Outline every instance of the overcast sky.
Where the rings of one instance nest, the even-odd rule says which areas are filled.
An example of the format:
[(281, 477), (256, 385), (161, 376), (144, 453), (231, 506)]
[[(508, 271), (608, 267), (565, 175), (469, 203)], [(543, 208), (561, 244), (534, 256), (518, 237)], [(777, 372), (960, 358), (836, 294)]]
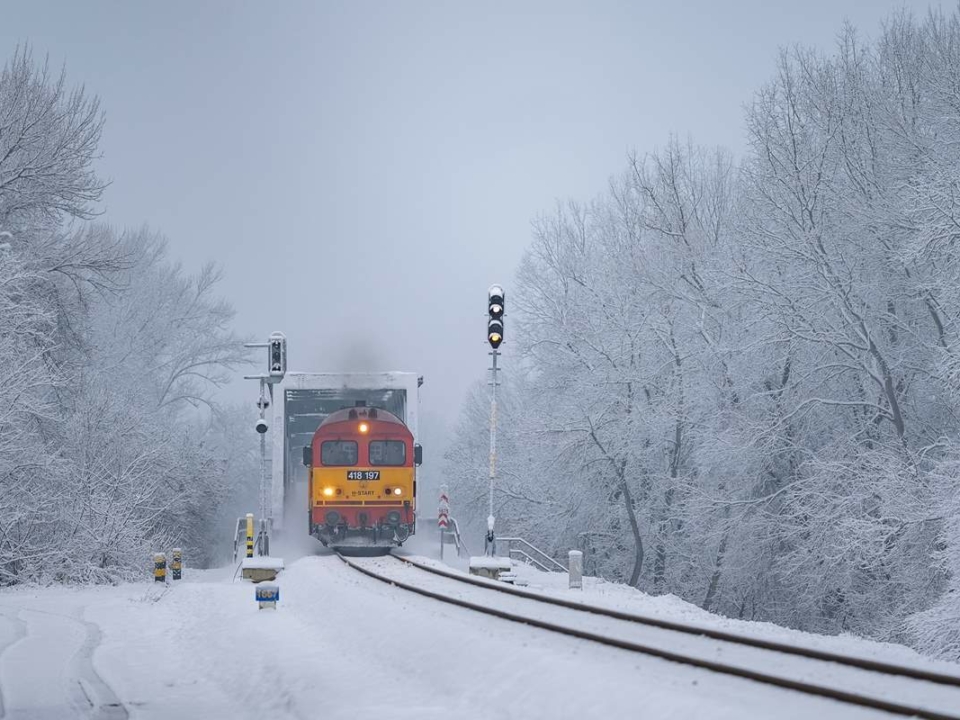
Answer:
[(743, 149), (742, 107), (772, 71), (777, 46), (797, 43), (830, 49), (845, 17), (870, 36), (892, 9), (906, 7), (923, 14), (929, 3), (877, 0), (702, 0), (694, 2), (291, 2), (51, 2), (24, 0), (3, 3), (0, 49), (9, 58), (18, 42), (27, 41), (101, 98), (107, 118), (100, 171), (113, 182), (105, 197), (106, 219), (121, 226), (149, 225), (168, 236), (172, 253), (190, 269), (214, 259), (226, 270), (221, 290), (236, 306), (238, 331), (263, 338), (277, 328), (288, 336), (292, 370), (413, 369), (425, 375), (424, 412), (454, 420), (465, 390), (486, 368), (485, 288), (496, 280), (507, 288), (507, 346), (510, 340), (510, 291), (515, 268), (530, 238), (530, 219), (567, 197), (586, 199), (603, 190), (609, 176), (622, 170), (628, 150), (653, 150), (674, 133), (701, 143)]

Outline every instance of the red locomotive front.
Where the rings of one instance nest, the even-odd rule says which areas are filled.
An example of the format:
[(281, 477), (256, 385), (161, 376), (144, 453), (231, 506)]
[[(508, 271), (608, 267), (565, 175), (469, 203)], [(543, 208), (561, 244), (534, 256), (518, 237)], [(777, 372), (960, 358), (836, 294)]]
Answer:
[(416, 493), (416, 467), (419, 463), (421, 451), (409, 429), (398, 417), (384, 410), (360, 405), (333, 413), (324, 420), (315, 432), (310, 446), (304, 449), (304, 461), (309, 467), (309, 531), (325, 545), (335, 547), (390, 547), (400, 545), (415, 531)]

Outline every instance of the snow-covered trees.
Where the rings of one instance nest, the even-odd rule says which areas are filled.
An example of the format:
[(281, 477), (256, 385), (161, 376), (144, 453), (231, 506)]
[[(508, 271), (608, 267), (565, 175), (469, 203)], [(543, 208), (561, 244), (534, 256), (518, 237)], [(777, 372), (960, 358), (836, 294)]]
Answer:
[(0, 228), (10, 230), (20, 224), (57, 223), (67, 217), (90, 217), (105, 185), (94, 172), (90, 164), (96, 155), (104, 120), (96, 98), (89, 98), (82, 87), (71, 90), (67, 87), (65, 73), (52, 76), (47, 62), (37, 67), (29, 48), (19, 48), (0, 74)]
[(230, 331), (231, 308), (215, 295), (217, 272), (209, 267), (192, 277), (166, 258), (163, 240), (146, 231), (117, 234), (108, 228), (88, 223), (104, 185), (91, 170), (103, 122), (96, 100), (67, 88), (63, 74), (55, 78), (20, 50), (0, 74), (0, 230), (4, 231), (0, 259), (0, 585), (31, 579), (106, 580), (141, 571), (150, 549), (182, 544), (196, 563), (208, 560), (220, 504), (250, 468), (236, 461), (252, 438), (236, 432), (232, 418), (214, 405), (211, 392), (244, 358), (241, 341)]
[[(528, 500), (509, 528), (559, 551), (575, 546), (587, 550), (587, 567), (656, 592), (672, 592), (720, 612), (828, 631), (846, 630), (914, 640), (928, 650), (956, 654), (960, 544), (956, 460), (960, 437), (957, 344), (960, 298), (957, 255), (960, 168), (960, 15), (902, 16), (892, 18), (875, 44), (865, 46), (848, 27), (831, 57), (802, 50), (783, 51), (773, 76), (746, 111), (749, 150), (736, 166), (727, 154), (672, 142), (663, 150), (629, 162), (627, 172), (590, 205), (569, 204), (539, 221), (513, 291), (512, 336), (522, 362), (511, 381), (517, 426), (505, 468), (524, 459), (524, 497), (551, 501), (549, 510)], [(451, 453), (462, 453), (481, 428), (466, 415)], [(518, 492), (506, 478), (498, 501), (507, 507)]]

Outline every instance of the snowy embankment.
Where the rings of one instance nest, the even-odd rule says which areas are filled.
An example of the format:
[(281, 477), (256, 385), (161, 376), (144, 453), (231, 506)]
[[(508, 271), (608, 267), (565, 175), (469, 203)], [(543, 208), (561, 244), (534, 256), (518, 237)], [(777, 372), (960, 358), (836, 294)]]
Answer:
[[(493, 581), (446, 572), (441, 576), (421, 568), (429, 566), (419, 558), (409, 558), (415, 564), (399, 562), (396, 557), (350, 560), (359, 567), (403, 586), (421, 589), (437, 596), (471, 604), (478, 609), (498, 611), (535, 625), (545, 624), (554, 629), (571, 630), (601, 641), (608, 638), (644, 652), (694, 662), (719, 663), (724, 669), (753, 673), (753, 680), (764, 679), (776, 683), (780, 681), (802, 681), (821, 688), (885, 703), (888, 710), (909, 708), (956, 717), (960, 702), (960, 668), (941, 663), (941, 672), (958, 681), (951, 685), (928, 682), (841, 664), (843, 658), (854, 654), (841, 651), (835, 661), (805, 657), (790, 653), (788, 649), (803, 644), (790, 641), (783, 652), (731, 642), (745, 633), (727, 633), (732, 636), (724, 639), (643, 624), (625, 619), (574, 609), (578, 606), (599, 608), (599, 603), (576, 603), (571, 607), (548, 603), (546, 593), (517, 590)], [(703, 633), (714, 630), (707, 621), (694, 625)], [(642, 617), (639, 612), (625, 612), (626, 617)], [(472, 582), (457, 581), (457, 576)]]
[[(931, 659), (904, 645), (879, 642), (848, 634), (829, 636), (787, 628), (766, 622), (738, 620), (710, 613), (673, 595), (653, 596), (621, 583), (616, 583), (593, 577), (583, 577), (583, 590), (568, 588), (568, 575), (557, 572), (543, 572), (521, 562), (514, 568), (523, 589), (593, 606), (680, 623), (809, 648), (943, 672), (960, 676), (960, 664)], [(411, 560), (445, 570), (457, 570), (467, 573), (467, 558), (446, 557), (444, 562), (431, 558), (406, 553)]]
[[(277, 611), (257, 610), (252, 584), (234, 579), (235, 567), (211, 571), (185, 570), (184, 581), (165, 587), (149, 583), (87, 588), (22, 588), (0, 592), (0, 690), (7, 718), (63, 718), (91, 716), (145, 718), (342, 718), (389, 716), (391, 720), (444, 718), (574, 718), (620, 716), (742, 718), (758, 717), (823, 718), (887, 717), (877, 713), (569, 638), (443, 604), (367, 578), (327, 553), (290, 561), (278, 580), (282, 597)], [(609, 603), (648, 602), (634, 592), (589, 580), (583, 595)], [(563, 594), (563, 577), (533, 575), (524, 569), (531, 586)], [(653, 610), (631, 605), (630, 610)]]

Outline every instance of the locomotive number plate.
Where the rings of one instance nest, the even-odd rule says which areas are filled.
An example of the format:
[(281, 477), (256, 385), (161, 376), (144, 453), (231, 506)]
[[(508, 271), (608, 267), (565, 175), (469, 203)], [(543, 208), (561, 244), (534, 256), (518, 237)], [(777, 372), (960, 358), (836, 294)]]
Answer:
[(352, 470), (347, 472), (347, 480), (356, 480), (363, 481), (380, 480), (380, 471), (377, 470), (373, 471), (362, 471)]

